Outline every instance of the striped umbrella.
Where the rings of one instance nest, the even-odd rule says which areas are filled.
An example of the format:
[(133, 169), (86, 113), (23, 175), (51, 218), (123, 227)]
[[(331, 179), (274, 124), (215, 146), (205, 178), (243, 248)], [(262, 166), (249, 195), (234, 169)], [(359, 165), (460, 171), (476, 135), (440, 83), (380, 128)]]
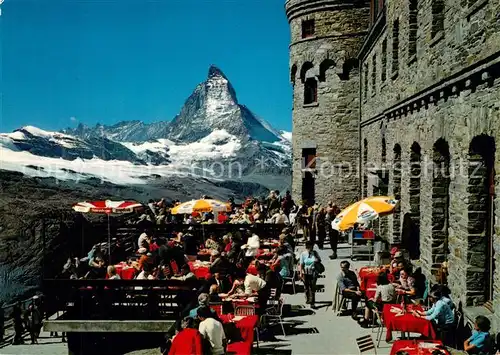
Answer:
[(87, 213), (114, 214), (112, 213), (128, 213), (133, 212), (138, 208), (142, 207), (142, 204), (135, 201), (116, 201), (104, 200), (102, 201), (80, 202), (73, 205), (73, 209), (78, 212)]
[(363, 224), (379, 217), (393, 213), (399, 201), (395, 200), (393, 197), (383, 196), (373, 196), (354, 203), (340, 212), (332, 223), (332, 228), (341, 231), (347, 230), (353, 227), (355, 223)]
[(103, 200), (99, 201), (94, 201), (88, 202), (86, 201), (77, 203), (72, 206), (73, 210), (83, 213), (87, 213), (106, 214), (108, 218), (108, 247), (109, 261), (111, 264), (111, 245), (110, 222), (110, 214), (128, 213), (133, 212), (137, 209), (141, 208), (142, 204), (135, 201), (118, 201)]
[(228, 203), (212, 199), (200, 199), (198, 200), (194, 200), (182, 203), (172, 209), (171, 212), (173, 214), (190, 214), (194, 212), (230, 212), (230, 206)]

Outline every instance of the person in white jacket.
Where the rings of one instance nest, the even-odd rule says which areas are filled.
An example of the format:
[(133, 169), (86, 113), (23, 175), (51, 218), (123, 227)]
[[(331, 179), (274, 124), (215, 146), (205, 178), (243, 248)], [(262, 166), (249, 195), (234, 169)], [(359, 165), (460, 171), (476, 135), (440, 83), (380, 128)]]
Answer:
[(282, 209), (280, 209), (280, 211), (272, 216), (271, 218), (271, 222), (274, 224), (289, 224), (289, 222), (288, 218)]
[(257, 254), (260, 247), (260, 240), (259, 236), (254, 233), (253, 233), (251, 237), (248, 238), (247, 244), (243, 245), (241, 249), (246, 249), (245, 256), (245, 257), (250, 258), (254, 258)]

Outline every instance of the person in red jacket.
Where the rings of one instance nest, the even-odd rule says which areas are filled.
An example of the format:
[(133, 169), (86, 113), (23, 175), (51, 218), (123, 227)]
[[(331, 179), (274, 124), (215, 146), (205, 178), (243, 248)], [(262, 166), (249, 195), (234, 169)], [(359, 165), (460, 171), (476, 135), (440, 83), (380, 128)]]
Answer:
[(183, 328), (173, 339), (172, 344), (168, 354), (171, 355), (203, 355), (202, 340), (201, 335), (198, 330), (194, 328), (194, 319), (190, 317), (183, 318), (182, 327)]

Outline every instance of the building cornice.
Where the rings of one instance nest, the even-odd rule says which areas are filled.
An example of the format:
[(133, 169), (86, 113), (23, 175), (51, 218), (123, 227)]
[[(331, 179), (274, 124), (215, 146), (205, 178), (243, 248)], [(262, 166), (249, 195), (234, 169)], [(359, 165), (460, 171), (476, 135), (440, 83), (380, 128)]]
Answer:
[(448, 100), (448, 98), (458, 96), (462, 91), (469, 90), (475, 91), (477, 87), (483, 84), (492, 85), (495, 79), (500, 78), (500, 51), (448, 77), (394, 105), (388, 108), (381, 113), (377, 115), (365, 120), (360, 123), (361, 127), (367, 126), (384, 119), (389, 121), (405, 116), (409, 113), (418, 112), (423, 108), (426, 109), (429, 105), (436, 104), (441, 100)]
[(348, 1), (344, 0), (288, 0), (285, 4), (285, 8), (287, 17), (289, 22), (298, 17), (307, 15), (316, 12), (333, 11), (337, 11), (345, 9), (360, 8), (364, 8), (368, 6), (366, 0), (352, 0)]
[(290, 48), (298, 44), (320, 40), (330, 39), (335, 40), (339, 40), (349, 38), (359, 37), (363, 37), (366, 36), (367, 32), (365, 31), (362, 31), (358, 32), (346, 33), (335, 35), (315, 36), (302, 39), (301, 39), (290, 44), (289, 47)]

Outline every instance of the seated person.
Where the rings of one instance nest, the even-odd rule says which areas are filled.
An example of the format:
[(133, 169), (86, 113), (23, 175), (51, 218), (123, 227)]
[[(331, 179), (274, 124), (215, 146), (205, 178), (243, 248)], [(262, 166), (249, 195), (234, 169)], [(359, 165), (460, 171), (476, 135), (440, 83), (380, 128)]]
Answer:
[(149, 251), (149, 246), (151, 243), (151, 239), (148, 233), (147, 229), (144, 229), (142, 234), (139, 236), (138, 241), (138, 249), (143, 249), (143, 248)]
[(219, 248), (219, 243), (217, 242), (217, 238), (215, 234), (211, 234), (209, 238), (205, 243), (205, 247), (208, 249), (214, 250), (218, 250)]
[(272, 260), (272, 264), (278, 264), (280, 267), (280, 274), (283, 278), (287, 277), (291, 277), (293, 273), (293, 254), (287, 246), (282, 245), (277, 249), (275, 257), (274, 256)]
[(197, 312), (198, 318), (200, 321), (199, 327), (199, 331), (204, 339), (207, 340), (210, 345), (210, 353), (214, 355), (221, 355), (225, 354), (226, 338), (222, 323), (218, 320), (213, 318), (211, 310), (209, 307), (200, 307)]
[(384, 304), (390, 304), (396, 302), (396, 292), (395, 288), (389, 281), (385, 272), (381, 272), (377, 278), (377, 285), (375, 294), (373, 299), (368, 300), (366, 304), (364, 317), (360, 324), (363, 328), (369, 326), (372, 310), (377, 309), (379, 312), (382, 311)]
[(184, 317), (182, 324), (182, 329), (176, 334), (172, 340), (172, 344), (168, 353), (168, 355), (186, 355), (184, 354), (203, 355), (202, 340), (201, 335), (194, 325), (194, 319), (190, 317)]
[(439, 290), (432, 292), (429, 296), (432, 302), (433, 302), (433, 306), (428, 310), (423, 312), (421, 311), (414, 311), (413, 313), (417, 316), (424, 318), (431, 321), (435, 322), (439, 328), (445, 329), (451, 327), (454, 322), (454, 314), (447, 301), (444, 300), (440, 291)]
[[(199, 308), (205, 307), (209, 307), (209, 302), (210, 297), (208, 293), (203, 293), (198, 296), (198, 305), (197, 307), (192, 309), (189, 313), (189, 317), (196, 318), (197, 314)], [(218, 319), (218, 317), (215, 311), (211, 309), (212, 315)]]
[(213, 284), (210, 286), (209, 295), (209, 303), (219, 303), (222, 301), (220, 296), (219, 295), (219, 290), (217, 284)]
[(105, 276), (106, 272), (105, 263), (101, 255), (97, 255), (95, 256), (89, 260), (90, 271), (87, 273), (87, 277), (94, 278), (102, 278)]
[(362, 294), (359, 288), (359, 283), (356, 274), (350, 270), (350, 263), (347, 261), (342, 261), (340, 265), (341, 267), (341, 272), (337, 278), (337, 282), (341, 293), (345, 298), (351, 299), (352, 309), (352, 318), (356, 319), (357, 306), (361, 298)]
[(211, 282), (216, 285), (219, 293), (227, 293), (231, 290), (231, 285), (228, 279), (220, 273), (216, 272)]
[(484, 316), (479, 316), (475, 319), (473, 335), (464, 342), (464, 349), (467, 353), (472, 354), (488, 354), (492, 353), (493, 344), (492, 339), (489, 333), (490, 327), (490, 323), (489, 319)]
[(196, 279), (196, 277), (192, 271), (191, 272), (190, 268), (188, 264), (186, 264), (182, 266), (180, 275), (171, 277), (172, 280), (179, 280), (183, 281), (194, 280)]
[(155, 278), (154, 274), (153, 276), (153, 271), (154, 267), (151, 265), (153, 264), (145, 263), (142, 270), (137, 277), (138, 280), (154, 280)]
[(411, 270), (409, 268), (405, 268), (400, 272), (399, 283), (394, 283), (397, 293), (409, 298), (414, 298), (417, 293), (415, 286), (415, 280), (411, 274)]
[(109, 281), (110, 280), (118, 280), (122, 278), (117, 274), (117, 272), (115, 266), (111, 265), (110, 264), (107, 268), (107, 273)]

